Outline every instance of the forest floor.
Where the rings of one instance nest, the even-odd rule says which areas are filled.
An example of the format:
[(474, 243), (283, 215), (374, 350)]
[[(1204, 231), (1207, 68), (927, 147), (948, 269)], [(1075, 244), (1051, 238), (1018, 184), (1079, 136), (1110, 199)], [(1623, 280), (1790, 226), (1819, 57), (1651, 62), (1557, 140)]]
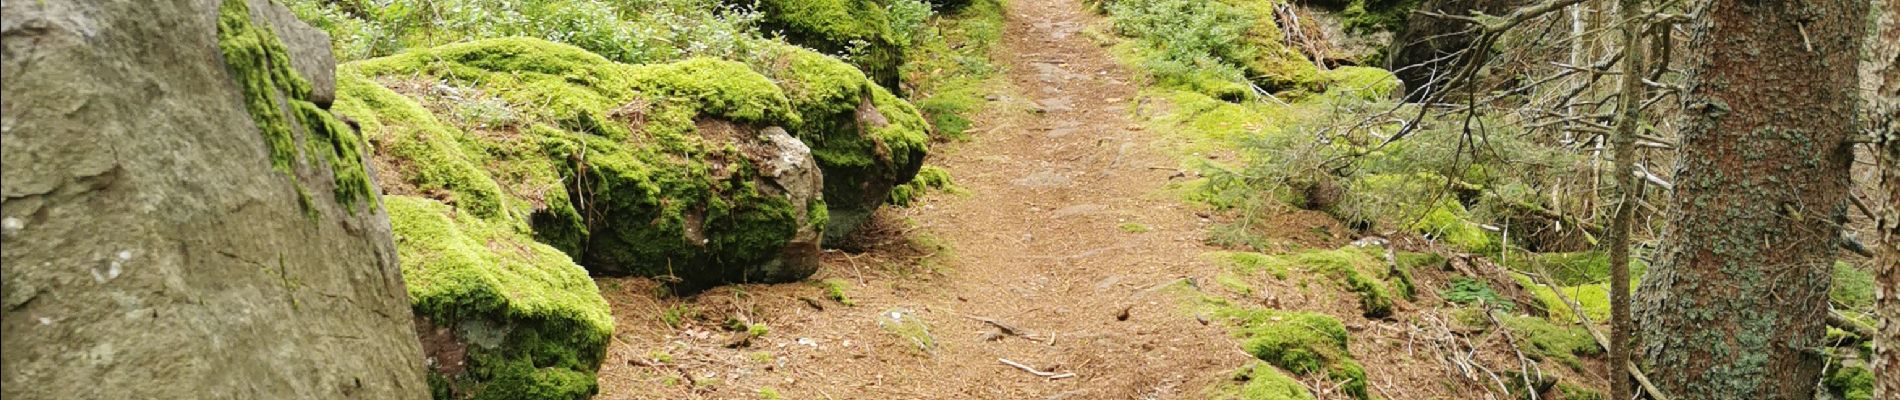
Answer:
[[(1072, 399), (1199, 398), (1201, 390), (1252, 359), (1223, 325), (1187, 310), (1181, 299), (1162, 288), (1181, 281), (1200, 282), (1218, 274), (1220, 268), (1201, 254), (1219, 249), (1203, 244), (1210, 226), (1223, 217), (1183, 200), (1168, 184), (1186, 179), (1167, 133), (1146, 128), (1132, 117), (1142, 83), (1085, 30), (1101, 20), (1074, 0), (1011, 0), (1003, 46), (997, 55), (1012, 89), (993, 95), (992, 106), (976, 117), (973, 140), (940, 145), (930, 163), (949, 170), (963, 194), (934, 194), (919, 204), (887, 210), (865, 238), (869, 249), (854, 253), (829, 251), (825, 269), (809, 283), (728, 286), (687, 297), (669, 297), (653, 282), (637, 278), (603, 278), (599, 284), (613, 306), (618, 330), (599, 375), (602, 399), (715, 398), (865, 399), (870, 398)], [(1287, 299), (1288, 308), (1306, 307), (1341, 316), (1356, 333), (1355, 353), (1382, 391), (1392, 386), (1426, 386), (1398, 399), (1444, 394), (1428, 380), (1444, 376), (1437, 367), (1417, 368), (1399, 324), (1361, 319), (1350, 296), (1324, 294)], [(1315, 224), (1338, 224), (1323, 216), (1288, 223), (1288, 232), (1312, 232)], [(1074, 375), (1052, 380), (1004, 363), (1004, 359), (1044, 372)], [(1337, 246), (1352, 238), (1322, 237), (1316, 245)]]

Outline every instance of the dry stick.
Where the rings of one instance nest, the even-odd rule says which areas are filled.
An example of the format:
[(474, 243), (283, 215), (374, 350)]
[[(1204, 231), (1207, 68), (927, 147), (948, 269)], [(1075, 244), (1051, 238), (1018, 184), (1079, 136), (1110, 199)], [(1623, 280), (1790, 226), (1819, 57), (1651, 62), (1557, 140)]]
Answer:
[(1061, 373), (1041, 371), (1029, 366), (1012, 361), (1007, 359), (999, 358), (999, 362), (1017, 368), (1035, 375), (1053, 380), (1075, 377), (1074, 373), (1065, 372)]
[[(1525, 386), (1525, 390), (1531, 400), (1539, 400), (1539, 395), (1531, 379), (1531, 370), (1535, 368), (1535, 364), (1526, 357), (1518, 346), (1516, 339), (1509, 329), (1498, 319), (1487, 303), (1480, 301), (1484, 308), (1485, 314), (1504, 336), (1508, 344), (1514, 352), (1520, 364), (1520, 377)], [(1540, 368), (1538, 374), (1541, 380), (1542, 373)]]
[(1829, 325), (1854, 334), (1868, 341), (1872, 341), (1876, 337), (1874, 329), (1858, 322), (1846, 318), (1845, 315), (1835, 310), (1830, 310), (1827, 321)]
[[(1538, 275), (1533, 277), (1539, 284), (1551, 289), (1556, 296), (1567, 305), (1582, 322), (1583, 327), (1587, 330), (1600, 347), (1608, 348), (1608, 341), (1585, 313), (1579, 304), (1564, 294), (1562, 288), (1548, 281), (1547, 275), (1542, 266), (1538, 264)], [(1632, 361), (1628, 361), (1627, 370), (1654, 400), (1670, 400), (1667, 396), (1648, 379), (1647, 375)]]

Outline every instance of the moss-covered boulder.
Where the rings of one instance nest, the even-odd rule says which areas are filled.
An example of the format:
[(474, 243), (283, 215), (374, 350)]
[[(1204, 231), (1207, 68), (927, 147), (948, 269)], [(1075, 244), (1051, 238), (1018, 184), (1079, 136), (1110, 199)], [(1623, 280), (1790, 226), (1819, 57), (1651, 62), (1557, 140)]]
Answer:
[(892, 0), (726, 0), (731, 4), (756, 7), (762, 18), (761, 23), (764, 30), (781, 34), (786, 41), (828, 54), (849, 55), (853, 64), (880, 85), (891, 90), (897, 88), (900, 80), (899, 70), (904, 61), (904, 50), (909, 32), (900, 32), (898, 27), (893, 27)]
[(418, 329), (431, 369), (431, 385), (438, 398), (511, 399), (585, 399), (595, 393), (594, 376), (613, 328), (610, 309), (585, 271), (561, 251), (536, 241), (502, 221), (493, 221), (428, 198), (390, 195), (386, 200), (407, 287), (418, 318)]
[(386, 192), (432, 197), (470, 214), (512, 227), (570, 256), (595, 274), (661, 276), (690, 290), (724, 282), (797, 280), (816, 270), (818, 240), (827, 219), (809, 149), (773, 127), (801, 124), (784, 93), (774, 83), (740, 63), (702, 59), (655, 65), (620, 65), (578, 48), (534, 39), (513, 38), (478, 41), (420, 50), (346, 65), (338, 106), (357, 119), (380, 149), (375, 160), (394, 176)]
[(870, 218), (874, 211), (889, 201), (893, 188), (912, 181), (922, 167), (929, 143), (929, 126), (917, 109), (867, 78), (864, 73), (839, 60), (810, 50), (789, 46), (775, 46), (762, 51), (762, 55), (752, 60), (753, 67), (778, 83), (801, 119), (786, 127), (793, 135), (808, 144), (824, 176), (824, 196), (828, 209), (829, 223), (826, 228), (826, 243), (834, 245), (850, 245), (841, 241)]

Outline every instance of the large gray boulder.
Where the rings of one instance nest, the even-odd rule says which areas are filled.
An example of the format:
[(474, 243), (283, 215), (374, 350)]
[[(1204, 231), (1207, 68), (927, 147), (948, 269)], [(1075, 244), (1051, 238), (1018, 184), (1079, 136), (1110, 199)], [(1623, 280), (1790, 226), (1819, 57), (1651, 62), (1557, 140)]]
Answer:
[(420, 349), (386, 221), (363, 166), (364, 146), (354, 133), (322, 107), (330, 71), (327, 53), (328, 43), (266, 0), (27, 1), (0, 4), (0, 42), (4, 48), (0, 102), (0, 295), (0, 396), (9, 399), (417, 399), (427, 397)]

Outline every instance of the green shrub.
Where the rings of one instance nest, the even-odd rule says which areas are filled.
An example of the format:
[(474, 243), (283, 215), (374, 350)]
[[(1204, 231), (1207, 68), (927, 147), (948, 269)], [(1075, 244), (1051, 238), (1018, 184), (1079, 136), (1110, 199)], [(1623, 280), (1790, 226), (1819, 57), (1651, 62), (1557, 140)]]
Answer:
[(739, 58), (756, 46), (758, 38), (753, 29), (757, 16), (719, 5), (718, 0), (651, 0), (629, 1), (584, 0), (289, 0), (290, 7), (303, 19), (328, 32), (334, 38), (338, 60), (345, 61), (392, 55), (406, 49), (430, 47), (473, 40), (508, 37), (531, 37), (580, 47), (623, 64), (673, 61), (696, 56)]

